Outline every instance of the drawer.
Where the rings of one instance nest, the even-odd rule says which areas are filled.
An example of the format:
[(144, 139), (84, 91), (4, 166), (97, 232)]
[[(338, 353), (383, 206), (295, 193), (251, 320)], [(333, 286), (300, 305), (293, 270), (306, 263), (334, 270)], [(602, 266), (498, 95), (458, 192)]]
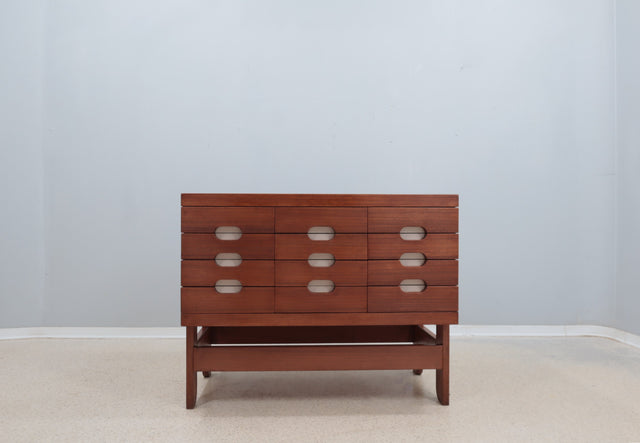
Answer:
[(309, 265), (307, 261), (278, 261), (275, 265), (276, 275), (275, 280), (277, 286), (302, 286), (306, 288), (307, 284), (312, 280), (330, 280), (337, 286), (366, 286), (367, 274), (367, 261), (336, 261), (331, 267), (313, 267)]
[(427, 259), (454, 259), (458, 258), (458, 234), (429, 234), (420, 240), (405, 240), (400, 237), (399, 233), (394, 234), (368, 234), (368, 259), (398, 259), (405, 253), (423, 253)]
[(240, 228), (243, 234), (248, 233), (273, 233), (274, 227), (274, 209), (269, 207), (182, 207), (182, 232), (189, 233), (202, 233), (215, 232), (216, 228), (223, 226), (231, 226)]
[(280, 260), (284, 259), (293, 260), (307, 260), (312, 253), (329, 253), (333, 255), (336, 260), (366, 260), (367, 256), (367, 234), (337, 234), (330, 240), (312, 240), (305, 234), (276, 234), (275, 247), (275, 257)]
[(429, 285), (452, 285), (454, 286), (458, 284), (458, 262), (455, 260), (428, 260), (423, 266), (408, 267), (404, 266), (397, 260), (373, 260), (368, 262), (368, 285), (381, 286), (398, 286), (402, 280), (409, 279), (420, 279), (425, 281)]
[(273, 286), (274, 282), (274, 262), (265, 260), (245, 260), (239, 266), (233, 267), (225, 267), (217, 265), (214, 260), (182, 260), (182, 286), (214, 286), (218, 280), (239, 280), (243, 286)]
[(243, 235), (239, 240), (220, 240), (213, 234), (182, 234), (182, 259), (214, 259), (218, 253), (238, 253), (243, 260), (270, 259), (274, 259), (274, 234), (249, 234)]
[(275, 208), (275, 229), (277, 233), (300, 233), (305, 234), (313, 227), (331, 227), (335, 233), (367, 233), (367, 208), (362, 208), (306, 207), (302, 208), (292, 207)]
[(215, 288), (190, 287), (192, 288), (181, 288), (181, 307), (183, 313), (269, 313), (274, 312), (274, 287), (248, 287), (244, 288), (238, 293), (230, 294), (218, 293)]
[(437, 311), (458, 311), (458, 288), (454, 286), (433, 286), (427, 287), (424, 291), (417, 293), (406, 293), (396, 286), (368, 287), (368, 312), (414, 312)]
[(368, 232), (373, 233), (399, 233), (402, 228), (407, 227), (421, 227), (425, 229), (427, 233), (458, 233), (458, 208), (369, 208), (368, 213)]
[(349, 312), (366, 312), (367, 308), (367, 287), (337, 287), (330, 293), (311, 293), (304, 287), (277, 287), (275, 290), (275, 311), (278, 312)]

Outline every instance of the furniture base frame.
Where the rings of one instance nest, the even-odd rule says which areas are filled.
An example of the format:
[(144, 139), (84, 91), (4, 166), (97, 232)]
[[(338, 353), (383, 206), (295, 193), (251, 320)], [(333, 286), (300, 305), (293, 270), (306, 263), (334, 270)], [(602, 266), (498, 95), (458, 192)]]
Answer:
[(186, 408), (195, 408), (197, 392), (197, 373), (202, 372), (204, 377), (209, 377), (212, 371), (269, 371), (356, 370), (413, 370), (413, 374), (420, 375), (423, 369), (436, 369), (436, 393), (441, 404), (449, 405), (449, 324), (436, 325), (436, 335), (421, 325), (329, 326), (209, 326), (202, 327), (186, 326), (186, 356)]

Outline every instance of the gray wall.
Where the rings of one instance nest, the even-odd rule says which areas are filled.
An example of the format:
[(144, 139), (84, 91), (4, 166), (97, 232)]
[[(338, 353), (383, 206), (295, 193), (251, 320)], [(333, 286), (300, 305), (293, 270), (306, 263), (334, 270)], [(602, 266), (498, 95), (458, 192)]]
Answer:
[(0, 1), (0, 192), (2, 196), (0, 207), (0, 327), (42, 324), (44, 312), (44, 289), (45, 267), (44, 255), (43, 170), (42, 146), (43, 130), (43, 87), (44, 1)]
[(640, 150), (640, 2), (633, 0), (618, 0), (617, 5), (617, 123), (618, 164), (617, 215), (618, 250), (617, 259), (618, 264), (617, 287), (616, 326), (624, 330), (640, 334)]
[[(32, 316), (31, 305), (42, 298), (42, 287), (30, 287), (39, 275), (17, 265), (11, 277), (30, 298), (17, 299), (3, 289), (1, 302), (30, 315), (0, 313), (0, 326), (49, 325), (80, 326), (162, 326), (179, 324), (179, 193), (187, 192), (461, 193), (461, 322), (476, 324), (611, 324), (616, 317), (615, 276), (614, 9), (612, 0), (436, 2), (414, 1), (243, 2), (133, 1), (72, 2), (59, 0), (35, 7), (34, 15), (45, 14), (41, 76), (41, 142), (45, 174), (30, 173), (10, 180), (17, 204), (28, 200), (31, 211), (38, 211), (37, 199), (23, 189), (27, 180), (44, 178), (45, 304), (43, 321)], [(15, 164), (29, 164), (29, 156), (11, 138), (7, 154)], [(38, 100), (29, 84), (22, 84), (10, 93)], [(20, 247), (18, 240), (2, 256), (4, 266)], [(21, 3), (16, 0), (3, 4), (13, 15)], [(34, 128), (31, 120), (20, 122), (20, 134)], [(15, 229), (25, 234), (29, 228), (19, 216)], [(0, 53), (3, 59), (17, 49), (10, 45)]]

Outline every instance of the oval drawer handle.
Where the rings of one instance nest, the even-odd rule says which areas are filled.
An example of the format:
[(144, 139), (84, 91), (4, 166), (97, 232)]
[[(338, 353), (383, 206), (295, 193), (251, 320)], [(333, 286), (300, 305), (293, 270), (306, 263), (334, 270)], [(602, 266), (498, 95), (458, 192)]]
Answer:
[(399, 286), (402, 292), (409, 293), (414, 293), (423, 292), (426, 288), (426, 284), (424, 280), (418, 279), (406, 279), (402, 280)]
[(218, 266), (225, 267), (235, 267), (239, 266), (242, 262), (242, 258), (240, 254), (236, 253), (220, 253), (215, 256), (215, 261)]
[(215, 288), (218, 293), (227, 293), (225, 294), (234, 293), (239, 293), (242, 289), (242, 284), (239, 280), (229, 279), (224, 279), (222, 280), (218, 280), (215, 285)]
[(418, 267), (424, 265), (426, 261), (426, 256), (421, 253), (403, 253), (400, 257), (399, 261), (403, 266), (408, 267)]
[(400, 237), (404, 240), (414, 241), (423, 239), (426, 235), (426, 231), (423, 227), (413, 226), (405, 226), (400, 231)]
[(313, 267), (331, 267), (335, 262), (335, 258), (332, 254), (328, 253), (313, 253), (309, 255), (308, 260), (309, 265)]
[(330, 280), (313, 280), (308, 283), (307, 287), (309, 292), (316, 293), (328, 293), (333, 291), (335, 287), (334, 283)]
[(242, 236), (242, 231), (239, 227), (235, 226), (221, 226), (216, 228), (215, 233), (216, 238), (220, 240), (239, 240)]
[(314, 241), (326, 241), (330, 240), (334, 238), (335, 232), (332, 227), (326, 226), (314, 226), (308, 230), (307, 234), (310, 239)]

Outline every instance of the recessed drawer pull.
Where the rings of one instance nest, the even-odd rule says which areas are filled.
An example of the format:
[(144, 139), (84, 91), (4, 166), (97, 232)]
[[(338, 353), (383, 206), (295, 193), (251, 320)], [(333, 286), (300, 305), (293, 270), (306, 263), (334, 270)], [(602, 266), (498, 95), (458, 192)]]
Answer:
[(239, 293), (242, 289), (242, 284), (239, 280), (229, 279), (224, 279), (216, 281), (215, 287), (216, 291), (220, 293)]
[(414, 241), (423, 239), (426, 235), (425, 229), (421, 227), (411, 226), (405, 226), (400, 231), (400, 237), (404, 240)]
[(403, 253), (400, 257), (399, 261), (403, 266), (408, 267), (416, 267), (424, 265), (426, 261), (425, 255), (421, 253)]
[(218, 266), (225, 267), (235, 267), (239, 266), (242, 262), (242, 257), (237, 253), (220, 253), (215, 256), (215, 261)]
[(400, 286), (399, 284), (401, 290), (406, 293), (410, 293), (423, 292), (426, 288), (426, 284), (423, 280), (417, 279), (406, 279), (401, 281)]
[(330, 280), (313, 280), (308, 283), (307, 287), (309, 292), (316, 293), (328, 293), (333, 291), (335, 287), (334, 283)]
[(313, 267), (330, 267), (334, 265), (335, 259), (333, 255), (329, 253), (313, 253), (309, 255), (308, 260), (309, 265)]
[(235, 226), (221, 226), (216, 228), (215, 233), (216, 238), (223, 240), (239, 240), (242, 236), (242, 231), (239, 227)]
[(334, 238), (335, 232), (333, 228), (328, 226), (316, 226), (309, 228), (307, 234), (310, 239), (316, 241), (326, 241), (330, 240)]

